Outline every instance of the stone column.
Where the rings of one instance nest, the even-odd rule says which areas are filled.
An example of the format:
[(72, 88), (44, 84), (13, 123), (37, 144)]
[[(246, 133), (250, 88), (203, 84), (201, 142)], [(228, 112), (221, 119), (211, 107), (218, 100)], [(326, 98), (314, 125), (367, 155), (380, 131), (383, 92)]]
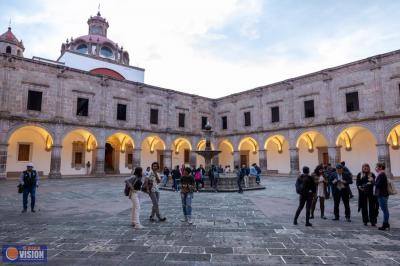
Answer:
[(140, 167), (141, 165), (141, 149), (135, 148), (134, 150), (133, 148), (132, 155), (132, 170), (133, 172), (136, 167)]
[(260, 150), (259, 151), (259, 165), (261, 169), (262, 173), (263, 174), (267, 175), (267, 151), (266, 149), (262, 149)]
[[(164, 158), (164, 167), (168, 167), (170, 170), (172, 167), (172, 153), (173, 151), (169, 149), (170, 150), (164, 150), (164, 154), (163, 152)], [(161, 169), (160, 169), (161, 171), (163, 170)]]
[(104, 176), (105, 174), (104, 168), (105, 160), (105, 147), (103, 146), (99, 146), (97, 147), (96, 148), (96, 160), (94, 174), (97, 176)]
[(54, 178), (54, 179), (63, 177), (62, 176), (60, 171), (61, 163), (61, 158), (62, 146), (57, 144), (52, 146), (51, 155), (50, 167), (49, 178)]
[[(383, 144), (376, 144), (377, 150), (378, 162), (386, 164), (385, 165), (385, 171), (388, 177), (392, 179), (393, 175), (391, 171), (390, 156), (389, 148), (389, 144), (385, 143)], [(373, 170), (375, 166), (371, 166)]]
[(340, 145), (339, 147), (333, 146), (335, 147), (328, 147), (328, 152), (329, 162), (331, 165), (331, 166), (335, 168), (336, 166), (336, 164), (340, 163), (341, 157), (341, 149)]
[(234, 167), (238, 166), (241, 167), (240, 160), (240, 151), (234, 151), (233, 154), (234, 163)]
[(291, 148), (289, 149), (290, 155), (290, 174), (291, 176), (295, 176), (299, 175), (300, 172), (299, 167), (299, 152), (297, 148)]
[(6, 174), (7, 156), (8, 144), (6, 143), (1, 143), (0, 146), (0, 179), (4, 179), (6, 178)]

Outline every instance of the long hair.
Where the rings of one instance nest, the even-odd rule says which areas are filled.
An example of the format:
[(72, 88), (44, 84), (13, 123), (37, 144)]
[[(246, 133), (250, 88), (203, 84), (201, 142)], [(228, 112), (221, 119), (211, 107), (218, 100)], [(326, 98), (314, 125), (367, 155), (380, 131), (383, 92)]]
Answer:
[(143, 171), (141, 167), (136, 167), (134, 171), (133, 175), (138, 177), (142, 177), (142, 175)]
[(364, 167), (368, 167), (369, 168), (369, 172), (371, 172), (371, 169), (369, 164), (368, 163), (364, 163), (362, 166), (361, 172), (363, 172)]

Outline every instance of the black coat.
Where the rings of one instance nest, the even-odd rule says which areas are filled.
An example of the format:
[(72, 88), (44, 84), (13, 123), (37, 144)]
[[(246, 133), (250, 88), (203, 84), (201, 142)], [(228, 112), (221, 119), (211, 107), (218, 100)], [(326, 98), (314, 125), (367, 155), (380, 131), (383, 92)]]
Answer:
[(388, 180), (386, 174), (383, 172), (376, 177), (375, 182), (375, 190), (374, 195), (380, 197), (388, 197), (389, 195), (387, 185), (388, 187)]
[[(349, 185), (353, 183), (353, 180), (351, 175), (347, 172), (343, 171), (342, 176), (343, 181), (347, 182), (345, 183), (343, 183), (344, 188), (342, 189), (346, 189), (349, 190)], [(333, 188), (332, 192), (334, 193), (339, 192), (339, 189), (337, 187), (338, 183), (337, 184), (339, 178), (338, 179), (338, 174), (337, 172), (333, 172), (330, 177), (330, 183), (333, 184)], [(335, 183), (334, 184), (335, 179), (337, 182)]]
[(316, 190), (317, 186), (316, 186), (314, 178), (312, 176), (304, 174), (303, 174), (298, 177), (299, 181), (303, 184), (303, 188), (301, 193), (299, 194), (302, 196), (306, 196), (310, 193), (316, 193)]

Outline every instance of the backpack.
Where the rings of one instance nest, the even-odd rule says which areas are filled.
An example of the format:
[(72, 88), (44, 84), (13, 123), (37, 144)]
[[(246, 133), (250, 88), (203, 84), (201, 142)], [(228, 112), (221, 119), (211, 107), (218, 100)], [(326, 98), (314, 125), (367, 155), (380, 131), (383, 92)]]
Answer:
[(128, 184), (126, 183), (125, 182), (124, 194), (125, 196), (129, 196), (130, 190), (130, 188)]
[(198, 171), (196, 172), (194, 177), (195, 181), (200, 181), (201, 180), (201, 176), (200, 171)]
[(303, 195), (304, 189), (304, 184), (302, 176), (298, 177), (300, 178), (297, 178), (295, 186), (296, 188), (296, 193), (301, 195), (302, 193)]
[(397, 191), (392, 181), (388, 178), (387, 179), (387, 187), (388, 193), (389, 195), (393, 195), (397, 194)]

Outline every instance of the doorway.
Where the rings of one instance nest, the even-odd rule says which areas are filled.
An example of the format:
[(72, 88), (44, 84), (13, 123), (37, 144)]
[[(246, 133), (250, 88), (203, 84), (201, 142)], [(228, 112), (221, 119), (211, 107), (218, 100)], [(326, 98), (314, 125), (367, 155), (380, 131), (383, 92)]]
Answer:
[(105, 154), (104, 171), (107, 173), (114, 173), (115, 170), (113, 164), (113, 159), (114, 149), (111, 144), (107, 143), (106, 142), (105, 149)]

